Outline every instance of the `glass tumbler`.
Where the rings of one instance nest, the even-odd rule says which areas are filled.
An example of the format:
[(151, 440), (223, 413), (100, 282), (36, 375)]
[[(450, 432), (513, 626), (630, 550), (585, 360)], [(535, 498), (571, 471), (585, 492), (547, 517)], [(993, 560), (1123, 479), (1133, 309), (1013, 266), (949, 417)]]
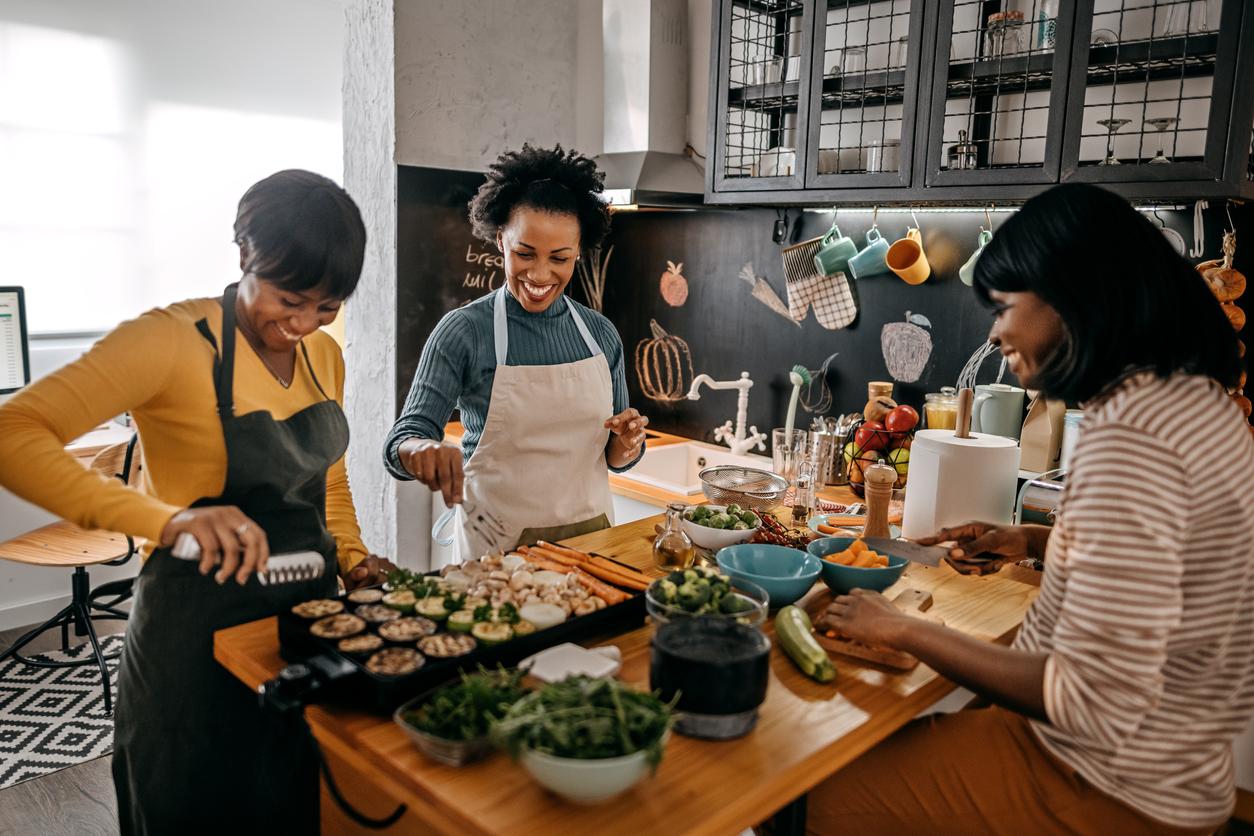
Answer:
[(791, 484), (795, 479), (800, 462), (805, 458), (808, 448), (808, 433), (802, 429), (793, 429), (791, 441), (787, 440), (785, 428), (774, 428), (772, 432), (772, 470)]

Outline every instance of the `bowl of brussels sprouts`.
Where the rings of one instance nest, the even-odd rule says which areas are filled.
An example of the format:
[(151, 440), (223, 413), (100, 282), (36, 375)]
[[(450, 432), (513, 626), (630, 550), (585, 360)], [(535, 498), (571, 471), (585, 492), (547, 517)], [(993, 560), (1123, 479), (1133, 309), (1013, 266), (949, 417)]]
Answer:
[(748, 540), (760, 527), (761, 521), (753, 511), (736, 504), (724, 505), (699, 505), (691, 507), (683, 513), (682, 528), (695, 545), (713, 551)]

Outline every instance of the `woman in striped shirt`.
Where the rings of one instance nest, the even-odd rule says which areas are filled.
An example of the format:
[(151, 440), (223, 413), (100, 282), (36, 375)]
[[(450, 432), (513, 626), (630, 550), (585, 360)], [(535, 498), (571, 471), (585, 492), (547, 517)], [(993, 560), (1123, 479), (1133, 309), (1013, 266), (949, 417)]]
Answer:
[(991, 336), (1020, 382), (1052, 398), (1084, 403), (1085, 417), (1054, 527), (972, 524), (939, 532), (924, 542), (956, 541), (949, 562), (962, 572), (993, 572), (1005, 561), (1031, 556), (1045, 561), (1042, 588), (1011, 648), (902, 616), (880, 595), (859, 590), (834, 602), (841, 631), (858, 640), (911, 652), (938, 672), (987, 699), (993, 707), (919, 719), (811, 793), (809, 827), (814, 833), (849, 832), (1210, 832), (1229, 817), (1234, 803), (1233, 741), (1254, 713), (1254, 443), (1245, 418), (1224, 389), (1238, 384), (1241, 363), (1234, 331), (1203, 282), (1154, 227), (1122, 199), (1094, 185), (1059, 186), (1026, 203), (987, 246), (976, 267), (976, 291), (997, 313)]

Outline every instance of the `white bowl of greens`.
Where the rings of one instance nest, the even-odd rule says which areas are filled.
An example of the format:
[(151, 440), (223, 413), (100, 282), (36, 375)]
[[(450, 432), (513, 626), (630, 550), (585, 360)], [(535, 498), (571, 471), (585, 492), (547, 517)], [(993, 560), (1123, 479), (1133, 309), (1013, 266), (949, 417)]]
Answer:
[(749, 540), (760, 526), (760, 519), (752, 510), (735, 504), (727, 505), (705, 505), (692, 506), (682, 515), (682, 528), (696, 546), (713, 551)]
[(652, 773), (660, 762), (673, 720), (672, 706), (647, 693), (633, 690), (614, 679), (577, 676), (547, 685), (515, 702), (493, 726), (492, 736), (539, 784), (568, 800), (581, 804), (595, 804), (621, 794)]

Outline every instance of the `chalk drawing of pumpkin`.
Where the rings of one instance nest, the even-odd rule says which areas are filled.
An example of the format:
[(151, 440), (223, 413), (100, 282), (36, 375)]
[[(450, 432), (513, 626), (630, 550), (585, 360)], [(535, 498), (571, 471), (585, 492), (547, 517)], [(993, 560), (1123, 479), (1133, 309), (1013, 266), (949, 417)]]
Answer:
[(893, 322), (885, 324), (881, 332), (881, 348), (889, 374), (896, 382), (915, 383), (922, 375), (933, 349), (933, 345), (930, 333), (931, 323), (925, 316), (907, 311), (903, 322)]
[(683, 306), (688, 296), (688, 284), (686, 279), (682, 274), (683, 263), (675, 263), (667, 260), (668, 268), (662, 275), (660, 281), (660, 291), (663, 298), (669, 305), (676, 307)]

